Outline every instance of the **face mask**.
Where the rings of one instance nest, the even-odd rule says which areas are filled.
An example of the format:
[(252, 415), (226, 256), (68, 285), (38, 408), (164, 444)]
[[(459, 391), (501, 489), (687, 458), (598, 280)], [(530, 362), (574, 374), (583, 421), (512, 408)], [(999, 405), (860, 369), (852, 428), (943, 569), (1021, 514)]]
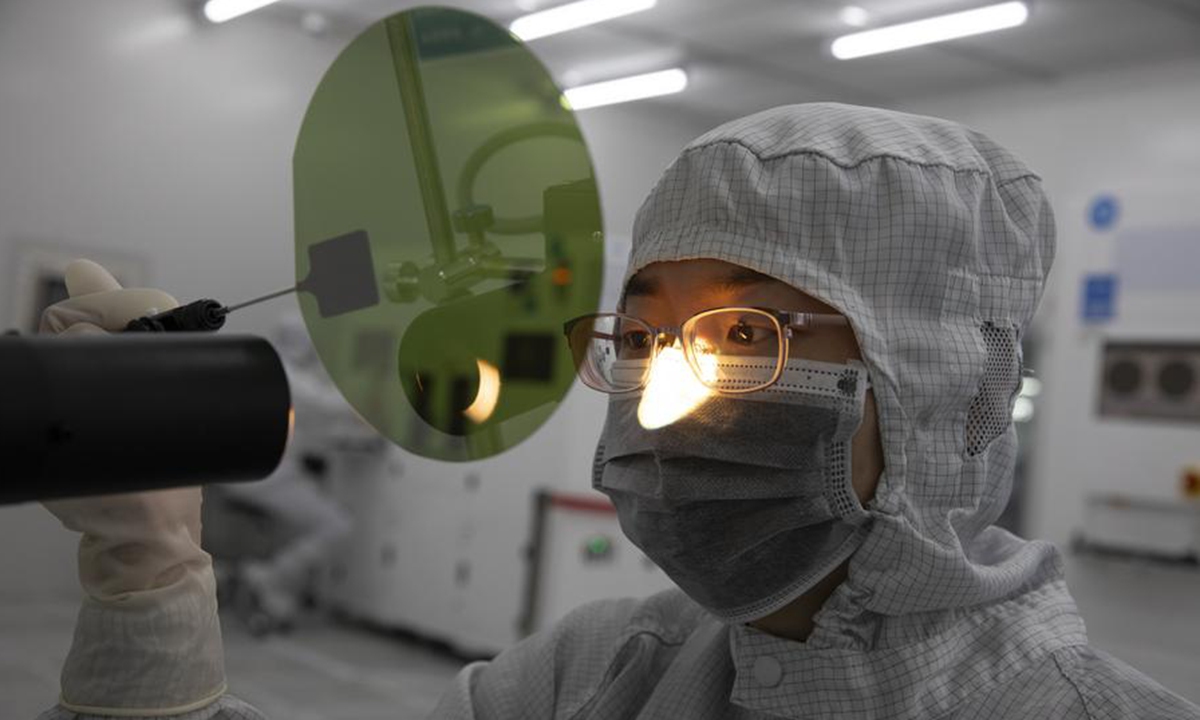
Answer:
[(612, 396), (596, 459), (592, 486), (609, 496), (616, 508), (623, 532), (690, 597), (727, 622), (745, 622), (771, 614), (807, 591), (853, 553), (865, 536), (866, 514), (854, 493), (850, 478), (851, 439), (861, 423), (868, 381), (864, 365), (854, 360), (845, 365), (790, 359), (777, 383), (757, 393), (713, 397), (679, 421), (657, 430), (645, 430), (636, 419), (640, 393)]

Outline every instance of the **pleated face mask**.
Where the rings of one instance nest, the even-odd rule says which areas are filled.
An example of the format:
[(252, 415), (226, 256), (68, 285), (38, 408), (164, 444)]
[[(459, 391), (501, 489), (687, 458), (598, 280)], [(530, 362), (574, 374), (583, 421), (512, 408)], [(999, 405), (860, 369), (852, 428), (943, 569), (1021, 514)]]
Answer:
[(637, 418), (641, 392), (612, 396), (596, 457), (592, 485), (613, 500), (624, 533), (692, 599), (727, 622), (746, 622), (774, 613), (814, 586), (854, 552), (865, 537), (866, 515), (851, 485), (851, 441), (862, 421), (868, 384), (866, 368), (857, 360), (842, 364), (789, 359), (778, 382), (764, 390), (744, 395), (715, 395), (675, 423), (653, 430), (644, 429)]

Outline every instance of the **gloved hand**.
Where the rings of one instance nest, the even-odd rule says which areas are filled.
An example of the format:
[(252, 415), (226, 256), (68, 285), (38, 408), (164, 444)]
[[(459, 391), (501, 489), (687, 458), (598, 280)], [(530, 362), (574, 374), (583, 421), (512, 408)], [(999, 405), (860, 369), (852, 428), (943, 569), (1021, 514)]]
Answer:
[[(80, 714), (114, 716), (164, 716), (192, 711), (216, 701), (225, 691), (223, 655), (211, 558), (200, 546), (201, 488), (185, 488), (44, 502), (45, 507), (69, 529), (82, 533), (78, 562), (81, 584), (86, 594), (76, 626), (74, 640), (62, 673), (62, 706)], [(173, 297), (154, 289), (123, 289), (105, 269), (89, 260), (76, 260), (65, 271), (69, 298), (44, 311), (41, 332), (71, 334), (119, 331), (132, 319), (178, 306)]]

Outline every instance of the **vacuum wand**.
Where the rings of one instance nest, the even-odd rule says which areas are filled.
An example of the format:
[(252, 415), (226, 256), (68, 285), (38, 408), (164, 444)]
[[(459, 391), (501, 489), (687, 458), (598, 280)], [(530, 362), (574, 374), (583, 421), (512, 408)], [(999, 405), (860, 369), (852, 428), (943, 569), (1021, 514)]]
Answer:
[(225, 306), (213, 299), (201, 299), (155, 315), (138, 318), (129, 322), (125, 329), (126, 332), (178, 332), (215, 331), (223, 327), (227, 315), (237, 310), (297, 291), (298, 287), (294, 286), (235, 305)]
[(125, 328), (126, 332), (216, 331), (224, 325), (226, 316), (234, 311), (301, 290), (310, 294), (315, 301), (320, 318), (329, 318), (375, 306), (381, 298), (374, 277), (374, 266), (368, 233), (363, 230), (357, 230), (308, 246), (309, 274), (294, 285), (238, 304), (227, 306), (213, 299), (201, 299), (165, 312), (132, 320)]

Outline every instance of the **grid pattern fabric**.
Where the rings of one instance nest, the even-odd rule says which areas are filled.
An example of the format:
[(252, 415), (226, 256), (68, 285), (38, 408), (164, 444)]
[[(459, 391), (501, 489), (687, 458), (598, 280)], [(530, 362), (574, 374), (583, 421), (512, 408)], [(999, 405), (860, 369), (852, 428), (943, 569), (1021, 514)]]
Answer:
[(626, 280), (648, 264), (699, 258), (728, 261), (782, 280), (843, 312), (856, 333), (878, 409), (886, 465), (872, 504), (866, 539), (850, 560), (848, 577), (824, 604), (805, 643), (788, 641), (707, 616), (679, 590), (643, 601), (609, 601), (587, 606), (489, 663), (466, 668), (434, 716), (457, 720), (529, 719), (904, 718), (1003, 720), (1035, 718), (1200, 718), (1200, 710), (1111, 658), (1093, 652), (1064, 582), (1061, 558), (1053, 545), (1021, 539), (992, 525), (1008, 501), (1016, 455), (1016, 434), (1008, 414), (1020, 367), (1016, 339), (1032, 317), (1054, 254), (1054, 220), (1039, 179), (1015, 157), (983, 135), (945, 120), (836, 104), (779, 107), (721, 126), (693, 141), (667, 170), (638, 212)]
[(866, 650), (864, 622), (1002, 600), (1022, 587), (1053, 579), (1049, 546), (1012, 539), (1006, 546), (980, 536), (1005, 504), (1016, 451), (1008, 418), (983, 453), (969, 454), (966, 441), (969, 411), (986, 374), (989, 352), (981, 326), (1024, 328), (1035, 309), (1054, 251), (1054, 222), (1038, 178), (1016, 158), (984, 136), (949, 121), (831, 103), (776, 108), (717, 128), (694, 141), (665, 173), (637, 215), (627, 278), (652, 262), (702, 258), (724, 260), (775, 277), (822, 300), (848, 316), (858, 338), (878, 408), (886, 468), (871, 509), (874, 527), (851, 562), (851, 572), (810, 643)]
[(1074, 604), (1060, 580), (1004, 602), (939, 618), (926, 636), (888, 651), (857, 653), (815, 648), (716, 620), (676, 589), (642, 600), (605, 600), (580, 607), (550, 630), (531, 637), (490, 662), (473, 663), (462, 671), (431, 717), (437, 720), (768, 720), (779, 717), (800, 720), (1030, 720), (1099, 720), (1122, 719), (1200, 720), (1200, 709), (1119, 661), (1089, 648)]
[[(210, 564), (187, 577), (187, 581), (148, 592), (130, 593), (117, 602), (99, 602), (86, 596), (76, 622), (74, 640), (62, 673), (63, 700), (68, 706), (59, 705), (41, 714), (37, 720), (100, 720), (120, 715), (92, 714), (97, 708), (136, 708), (127, 713), (140, 718), (182, 720), (267, 720), (263, 714), (247, 703), (225, 693), (224, 656), (217, 606), (216, 587)], [(172, 715), (153, 716), (146, 708), (179, 708)]]
[[(186, 713), (159, 717), (137, 716), (146, 720), (268, 720), (263, 714), (253, 707), (231, 695), (225, 695), (212, 704), (200, 709)], [(56, 707), (41, 714), (36, 720), (114, 720), (112, 715), (93, 715), (79, 714), (60, 707)]]

